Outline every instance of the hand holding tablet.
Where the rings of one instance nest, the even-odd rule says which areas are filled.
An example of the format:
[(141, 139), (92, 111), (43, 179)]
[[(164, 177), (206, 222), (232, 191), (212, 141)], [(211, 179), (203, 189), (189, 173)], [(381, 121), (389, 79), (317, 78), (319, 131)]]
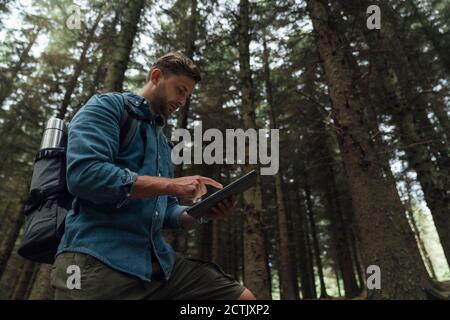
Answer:
[(256, 184), (257, 174), (257, 170), (253, 170), (248, 173), (242, 177), (228, 185), (222, 189), (214, 193), (203, 200), (196, 203), (192, 206), (186, 210), (188, 214), (197, 219), (209, 213), (215, 205), (224, 200), (234, 195), (236, 195), (245, 191)]

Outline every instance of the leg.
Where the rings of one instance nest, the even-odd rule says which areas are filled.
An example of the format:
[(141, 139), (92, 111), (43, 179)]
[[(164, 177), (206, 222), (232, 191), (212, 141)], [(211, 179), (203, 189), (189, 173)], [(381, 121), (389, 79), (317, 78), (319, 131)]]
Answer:
[(238, 299), (239, 300), (256, 300), (256, 298), (253, 294), (249, 289), (245, 288), (245, 289)]
[[(103, 263), (92, 256), (86, 254), (74, 252), (66, 252), (61, 254), (57, 257), (52, 269), (51, 279), (51, 283), (55, 290), (55, 299), (58, 300), (62, 299), (67, 300), (85, 300), (136, 299), (140, 299), (148, 292), (156, 291), (158, 285), (154, 282), (147, 284), (145, 288), (141, 280), (135, 277), (113, 269)], [(79, 274), (79, 288), (69, 289), (67, 283), (69, 275), (67, 271), (70, 265), (78, 266)]]
[(246, 289), (230, 275), (224, 272), (222, 268), (216, 264), (206, 261), (183, 256), (179, 253), (170, 279), (164, 289), (167, 293), (167, 299), (182, 300), (237, 300)]

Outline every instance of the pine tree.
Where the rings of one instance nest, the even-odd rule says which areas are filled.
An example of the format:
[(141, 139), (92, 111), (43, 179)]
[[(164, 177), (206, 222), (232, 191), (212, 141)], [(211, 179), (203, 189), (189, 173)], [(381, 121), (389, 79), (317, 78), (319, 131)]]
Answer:
[[(337, 18), (330, 15), (327, 1), (311, 0), (307, 2), (313, 26), (319, 53), (322, 60), (326, 78), (329, 85), (330, 95), (332, 102), (334, 127), (338, 136), (342, 155), (350, 186), (354, 205), (356, 218), (361, 237), (361, 249), (365, 266), (376, 265), (380, 267), (383, 277), (383, 287), (379, 290), (369, 290), (369, 298), (408, 298), (425, 299), (424, 281), (426, 277), (422, 261), (410, 231), (405, 228), (406, 218), (403, 211), (399, 210), (402, 206), (396, 204), (395, 199), (391, 201), (385, 201), (392, 198), (386, 191), (390, 188), (395, 189), (394, 185), (387, 186), (377, 159), (375, 150), (369, 138), (363, 114), (363, 107), (359, 96), (355, 89), (351, 58), (348, 51), (347, 41), (332, 28), (336, 23)], [(381, 247), (377, 239), (389, 237), (389, 242), (384, 243), (391, 248)], [(396, 263), (400, 259), (405, 273), (398, 273)]]

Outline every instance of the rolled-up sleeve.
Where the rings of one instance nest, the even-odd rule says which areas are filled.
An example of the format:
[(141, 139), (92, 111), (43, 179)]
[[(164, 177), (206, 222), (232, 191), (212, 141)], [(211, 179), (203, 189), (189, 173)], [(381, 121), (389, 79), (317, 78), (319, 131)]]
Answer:
[(163, 228), (173, 229), (177, 230), (181, 230), (182, 228), (180, 220), (181, 215), (188, 207), (189, 206), (184, 206), (179, 204), (177, 198), (173, 196), (168, 196), (167, 206), (164, 218), (163, 224)]
[(69, 192), (81, 198), (97, 204), (108, 203), (119, 207), (128, 203), (138, 174), (126, 168), (120, 168), (114, 164), (114, 160), (117, 156), (119, 148), (120, 120), (123, 112), (121, 97), (111, 94), (94, 95), (69, 124), (67, 154), (67, 184)]

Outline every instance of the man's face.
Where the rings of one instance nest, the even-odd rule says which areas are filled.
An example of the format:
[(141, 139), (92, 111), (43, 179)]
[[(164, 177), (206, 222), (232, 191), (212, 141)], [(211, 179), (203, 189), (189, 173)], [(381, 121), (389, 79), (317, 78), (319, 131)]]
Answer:
[(167, 117), (181, 107), (185, 106), (187, 101), (193, 90), (195, 85), (195, 81), (187, 76), (181, 75), (168, 75), (164, 76), (162, 74), (154, 88), (152, 96), (153, 96), (152, 102), (156, 109), (158, 111)]

